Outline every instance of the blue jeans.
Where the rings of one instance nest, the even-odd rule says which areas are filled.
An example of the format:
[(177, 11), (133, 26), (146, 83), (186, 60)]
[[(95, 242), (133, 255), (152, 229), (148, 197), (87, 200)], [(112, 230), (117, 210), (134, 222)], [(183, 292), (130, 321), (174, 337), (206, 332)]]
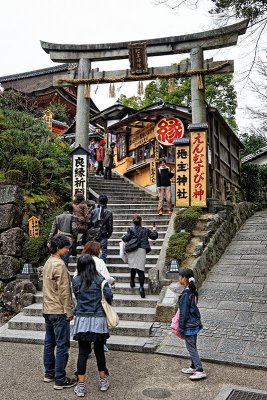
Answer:
[[(57, 385), (63, 382), (66, 376), (66, 372), (65, 370), (68, 360), (70, 344), (70, 322), (66, 318), (66, 314), (44, 314), (45, 322), (45, 326), (46, 330), (44, 344), (44, 361), (45, 373), (48, 373), (54, 376), (54, 380)], [(56, 347), (56, 353), (54, 352)]]
[(108, 239), (104, 238), (106, 239), (101, 239), (102, 254), (100, 258), (104, 260), (105, 264), (107, 261), (107, 251)]

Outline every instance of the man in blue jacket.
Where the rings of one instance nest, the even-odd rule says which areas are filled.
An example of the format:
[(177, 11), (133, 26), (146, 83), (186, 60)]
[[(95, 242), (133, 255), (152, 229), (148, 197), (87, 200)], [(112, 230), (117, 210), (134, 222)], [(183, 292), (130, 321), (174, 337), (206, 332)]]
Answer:
[(163, 215), (163, 203), (165, 197), (169, 214), (172, 214), (173, 210), (173, 207), (171, 199), (171, 179), (174, 175), (174, 171), (170, 171), (170, 169), (166, 164), (166, 162), (164, 158), (162, 158), (159, 163), (159, 167), (156, 172), (156, 178), (157, 190), (159, 195), (159, 199), (158, 208), (159, 215)]

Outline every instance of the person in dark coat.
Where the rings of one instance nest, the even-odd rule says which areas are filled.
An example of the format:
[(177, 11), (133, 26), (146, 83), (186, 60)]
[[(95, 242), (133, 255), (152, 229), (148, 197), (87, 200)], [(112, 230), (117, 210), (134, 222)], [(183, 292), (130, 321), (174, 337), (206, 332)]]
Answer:
[(107, 256), (107, 252), (108, 240), (111, 236), (113, 231), (113, 214), (111, 210), (107, 208), (108, 198), (106, 195), (100, 194), (98, 201), (98, 207), (92, 211), (89, 220), (88, 224), (88, 228), (87, 241), (96, 241), (101, 243), (102, 249), (102, 255), (101, 257), (106, 264)]
[(135, 287), (135, 279), (136, 273), (138, 273), (140, 286), (140, 296), (145, 299), (144, 281), (145, 283), (145, 274), (146, 254), (151, 251), (151, 248), (148, 239), (156, 240), (158, 238), (158, 234), (154, 225), (152, 230), (142, 227), (142, 217), (139, 215), (135, 215), (133, 218), (133, 222), (134, 226), (128, 228), (126, 235), (122, 236), (122, 241), (127, 243), (134, 237), (139, 237), (139, 245), (137, 249), (128, 253), (128, 265), (131, 270), (130, 280), (130, 284), (131, 288)]
[(104, 147), (106, 143), (105, 140), (101, 140), (99, 144), (99, 147), (96, 148), (96, 159), (98, 164), (97, 169), (95, 175), (97, 177), (102, 177), (104, 176), (104, 172), (103, 163), (105, 156), (105, 147)]
[(66, 204), (63, 209), (63, 213), (55, 217), (52, 226), (48, 239), (47, 245), (50, 249), (50, 242), (53, 237), (57, 235), (63, 235), (68, 238), (70, 242), (70, 246), (69, 251), (66, 255), (64, 255), (63, 259), (66, 265), (68, 265), (69, 258), (73, 251), (78, 232), (78, 228), (77, 226), (76, 219), (73, 214), (73, 208), (72, 204)]
[(110, 145), (110, 147), (106, 149), (105, 153), (105, 157), (103, 163), (103, 167), (105, 167), (104, 178), (104, 179), (111, 180), (112, 178), (112, 168), (114, 168), (114, 149), (116, 144), (113, 141)]
[(166, 161), (163, 157), (160, 161), (159, 167), (156, 171), (156, 178), (157, 190), (159, 195), (159, 199), (158, 208), (159, 215), (163, 215), (163, 206), (164, 198), (166, 199), (167, 205), (169, 212), (169, 214), (172, 214), (173, 210), (173, 208), (171, 198), (171, 179), (174, 175), (174, 171), (170, 171), (170, 168), (166, 165)]

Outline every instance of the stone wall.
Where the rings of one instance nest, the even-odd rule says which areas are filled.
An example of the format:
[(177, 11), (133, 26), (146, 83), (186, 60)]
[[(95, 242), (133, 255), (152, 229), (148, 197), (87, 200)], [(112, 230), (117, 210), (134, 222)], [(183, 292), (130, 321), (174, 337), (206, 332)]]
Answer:
[(23, 211), (24, 204), (23, 199), (23, 192), (20, 187), (11, 185), (0, 185), (0, 213), (1, 217), (0, 222), (0, 281), (6, 282), (16, 277), (16, 275), (19, 271), (19, 262), (18, 260), (21, 256), (23, 244), (25, 239), (23, 229), (22, 231)]
[(197, 287), (200, 287), (204, 281), (208, 272), (218, 261), (237, 232), (246, 220), (255, 213), (256, 207), (253, 203), (244, 202), (225, 206), (225, 210), (218, 212), (213, 219), (207, 226), (206, 241), (207, 243), (203, 252), (193, 263), (190, 267), (194, 271)]
[[(207, 274), (212, 267), (216, 264), (235, 235), (245, 221), (257, 211), (257, 208), (254, 204), (246, 202), (224, 205), (223, 209), (215, 214), (213, 219), (207, 224), (205, 236), (203, 238), (203, 242), (204, 248), (202, 254), (189, 266), (194, 272), (197, 287), (199, 288), (205, 280)], [(176, 311), (178, 296), (181, 291), (182, 286), (177, 291), (177, 283), (166, 279), (164, 279), (164, 274), (158, 272), (158, 276), (162, 278), (157, 287), (163, 286), (160, 294), (160, 298), (156, 307), (156, 321), (163, 322), (170, 322)], [(156, 286), (156, 274), (153, 270), (152, 280), (154, 278), (151, 285)], [(164, 264), (163, 259), (160, 266), (163, 268)]]

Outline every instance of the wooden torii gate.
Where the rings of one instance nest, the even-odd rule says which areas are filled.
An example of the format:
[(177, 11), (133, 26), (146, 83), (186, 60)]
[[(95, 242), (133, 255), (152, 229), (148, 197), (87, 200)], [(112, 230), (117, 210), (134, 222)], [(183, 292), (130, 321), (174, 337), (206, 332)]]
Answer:
[[(88, 148), (89, 101), (89, 85), (94, 84), (151, 80), (158, 78), (174, 78), (184, 76), (191, 76), (192, 119), (192, 123), (206, 123), (206, 115), (204, 81), (204, 74), (234, 72), (234, 62), (230, 60), (224, 62), (208, 60), (204, 61), (203, 51), (237, 45), (238, 36), (247, 32), (248, 19), (239, 23), (213, 30), (192, 34), (131, 42), (124, 42), (100, 44), (85, 44), (81, 45), (71, 44), (58, 44), (41, 41), (41, 46), (50, 56), (51, 60), (55, 62), (78, 63), (78, 79), (70, 79), (70, 76), (57, 76), (54, 81), (54, 86), (77, 85), (76, 143), (76, 147), (80, 146), (86, 149)], [(184, 65), (148, 68), (146, 61), (148, 57), (169, 55), (190, 52), (190, 65)], [(91, 69), (91, 63), (98, 61), (119, 60), (129, 58), (130, 51), (131, 70), (99, 71), (99, 69)]]

